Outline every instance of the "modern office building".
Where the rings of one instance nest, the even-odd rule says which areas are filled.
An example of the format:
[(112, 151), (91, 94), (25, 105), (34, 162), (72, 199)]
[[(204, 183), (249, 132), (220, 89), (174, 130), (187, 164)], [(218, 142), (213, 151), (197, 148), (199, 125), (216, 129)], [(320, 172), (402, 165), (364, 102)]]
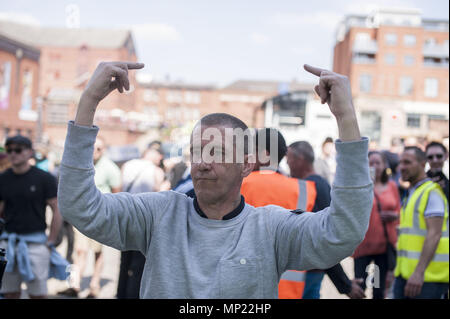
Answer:
[(448, 138), (449, 112), (449, 20), (434, 20), (423, 18), (419, 9), (385, 9), (366, 16), (347, 15), (337, 28), (334, 52), (333, 71), (349, 76), (351, 83), (355, 106), (359, 115), (363, 134), (368, 136), (381, 147), (388, 148), (393, 139), (406, 139), (410, 137), (434, 139)]

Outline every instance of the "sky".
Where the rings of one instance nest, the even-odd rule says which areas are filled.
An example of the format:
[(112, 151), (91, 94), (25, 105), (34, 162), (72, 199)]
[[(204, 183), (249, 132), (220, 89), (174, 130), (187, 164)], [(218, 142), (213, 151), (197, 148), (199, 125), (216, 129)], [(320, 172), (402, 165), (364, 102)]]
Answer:
[[(332, 68), (333, 50), (337, 25), (347, 14), (368, 14), (376, 8), (413, 8), (420, 9), (424, 18), (449, 20), (449, 0), (273, 0), (163, 0), (158, 1), (130, 0), (125, 1), (107, 0), (57, 0), (13, 0), (0, 0), (0, 19), (8, 19), (43, 26), (56, 26), (65, 27), (67, 23), (81, 27), (124, 28), (133, 30), (138, 59), (147, 65), (140, 73), (157, 81), (167, 79), (189, 83), (223, 86), (240, 79), (256, 80), (313, 82), (315, 77), (303, 71), (302, 65), (306, 63), (328, 69)], [(79, 20), (72, 18), (78, 9)]]

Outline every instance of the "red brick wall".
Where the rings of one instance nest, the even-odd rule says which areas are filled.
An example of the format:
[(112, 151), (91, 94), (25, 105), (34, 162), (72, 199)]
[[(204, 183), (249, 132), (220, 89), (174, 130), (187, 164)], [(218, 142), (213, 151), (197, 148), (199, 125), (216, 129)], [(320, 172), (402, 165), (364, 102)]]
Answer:
[[(352, 86), (352, 91), (354, 95), (385, 96), (408, 100), (438, 102), (449, 103), (448, 79), (449, 73), (448, 68), (440, 67), (431, 67), (423, 65), (423, 54), (422, 52), (424, 43), (427, 38), (434, 38), (440, 44), (449, 39), (449, 33), (445, 32), (426, 30), (422, 28), (412, 27), (386, 26), (381, 26), (377, 29), (356, 27), (350, 29), (342, 42), (338, 42), (334, 49), (334, 59), (333, 70), (339, 73), (349, 76)], [(377, 42), (378, 49), (375, 64), (360, 64), (352, 63), (352, 49), (355, 37), (358, 32), (362, 32), (369, 33)], [(424, 95), (424, 82), (427, 77), (437, 78), (439, 82), (439, 93), (437, 98), (429, 98)], [(403, 76), (408, 76), (413, 78), (414, 85), (413, 94), (410, 96), (403, 96), (399, 95), (400, 78)], [(359, 89), (359, 78), (362, 73), (372, 74), (372, 93), (362, 93)], [(393, 46), (386, 45), (385, 36), (388, 32), (397, 34), (397, 44)], [(403, 37), (408, 34), (416, 35), (416, 44), (413, 46), (405, 46), (403, 42)], [(396, 60), (394, 65), (387, 65), (385, 61), (385, 54), (390, 53), (395, 55)], [(409, 55), (414, 56), (415, 63), (411, 66), (404, 66), (404, 55)]]

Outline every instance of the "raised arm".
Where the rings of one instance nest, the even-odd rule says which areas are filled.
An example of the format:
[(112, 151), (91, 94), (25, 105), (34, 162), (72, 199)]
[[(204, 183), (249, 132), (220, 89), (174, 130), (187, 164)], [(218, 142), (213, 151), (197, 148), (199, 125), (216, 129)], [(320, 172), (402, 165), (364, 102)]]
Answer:
[(349, 81), (347, 77), (336, 73), (315, 67), (305, 64), (304, 66), (305, 70), (319, 77), (319, 84), (315, 86), (315, 90), (321, 99), (322, 104), (327, 103), (331, 111), (336, 119), (339, 132), (339, 138), (343, 141), (351, 141), (360, 140), (361, 137), (353, 104), (351, 91)]
[(95, 111), (100, 101), (115, 89), (122, 93), (124, 89), (129, 89), (128, 70), (142, 68), (144, 64), (123, 62), (100, 63), (94, 73), (82, 95), (78, 108), (75, 122), (69, 122), (68, 129), (60, 171), (60, 179), (58, 193), (58, 206), (62, 216), (84, 234), (102, 243), (121, 250), (139, 250), (145, 254), (150, 238), (151, 229), (153, 226), (154, 212), (163, 211), (167, 201), (163, 194), (132, 195), (127, 193), (109, 194), (103, 194), (96, 188), (94, 177), (93, 151), (98, 129), (93, 123)]
[(367, 230), (373, 197), (373, 185), (369, 175), (368, 153), (368, 138), (361, 138), (353, 103), (348, 78), (341, 75), (314, 67), (305, 64), (305, 70), (319, 77), (319, 83), (315, 88), (323, 103), (328, 103), (331, 111), (335, 117), (338, 125), (340, 139), (336, 141), (337, 163), (335, 179), (332, 186), (330, 206), (319, 212), (313, 213), (304, 213), (299, 215), (292, 213), (270, 214), (271, 224), (275, 237), (275, 244), (279, 262), (278, 270), (288, 270), (326, 269), (338, 263), (344, 258), (351, 255), (354, 250), (363, 239)]
[(141, 69), (144, 67), (144, 63), (126, 62), (101, 62), (96, 69), (82, 94), (78, 107), (75, 120), (75, 125), (88, 126), (92, 126), (96, 109), (100, 101), (106, 97), (111, 92), (116, 89), (122, 94), (124, 90), (129, 90), (130, 86), (128, 75), (128, 70)]

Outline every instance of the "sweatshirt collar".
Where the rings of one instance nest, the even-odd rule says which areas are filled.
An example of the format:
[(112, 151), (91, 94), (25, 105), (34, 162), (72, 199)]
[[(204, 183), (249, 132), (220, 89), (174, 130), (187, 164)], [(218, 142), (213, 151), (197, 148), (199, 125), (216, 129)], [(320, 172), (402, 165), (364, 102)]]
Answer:
[[(245, 200), (243, 196), (241, 194), (241, 200), (239, 205), (232, 211), (224, 216), (223, 216), (222, 220), (228, 220), (233, 218), (237, 216), (241, 213), (245, 206)], [(201, 209), (198, 204), (197, 198), (195, 196), (194, 201), (194, 207), (199, 216), (200, 216), (207, 219), (208, 218), (204, 212)]]

